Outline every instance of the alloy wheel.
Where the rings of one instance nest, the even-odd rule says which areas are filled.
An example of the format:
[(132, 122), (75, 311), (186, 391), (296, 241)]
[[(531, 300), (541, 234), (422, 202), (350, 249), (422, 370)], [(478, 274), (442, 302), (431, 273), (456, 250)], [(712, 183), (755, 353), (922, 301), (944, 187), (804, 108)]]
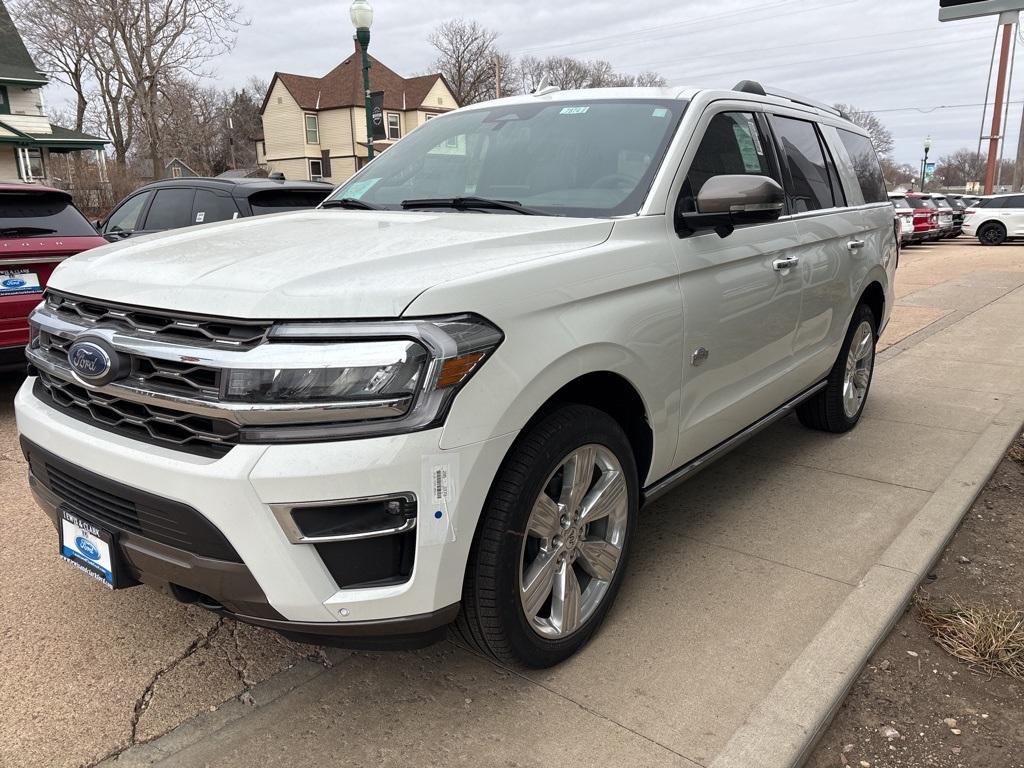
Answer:
[(846, 416), (852, 419), (859, 413), (865, 399), (871, 379), (874, 360), (874, 336), (871, 324), (865, 320), (860, 323), (852, 339), (846, 364), (843, 387), (843, 405)]
[(548, 478), (531, 511), (527, 524), (520, 558), (519, 587), (521, 604), (530, 627), (543, 638), (555, 640), (570, 636), (584, 625), (604, 601), (621, 559), (628, 525), (628, 486), (621, 466), (612, 452), (601, 445), (591, 444), (579, 447), (563, 458)]

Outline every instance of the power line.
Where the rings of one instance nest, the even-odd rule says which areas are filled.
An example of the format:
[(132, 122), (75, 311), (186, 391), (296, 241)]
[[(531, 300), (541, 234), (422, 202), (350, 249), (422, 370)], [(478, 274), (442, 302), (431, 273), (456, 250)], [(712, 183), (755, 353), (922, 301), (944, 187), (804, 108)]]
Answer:
[[(946, 105), (938, 105), (931, 107), (908, 107), (877, 109), (866, 109), (863, 111), (875, 114), (898, 112), (910, 112), (915, 111), (924, 114), (930, 114), (938, 110), (985, 107), (993, 106), (993, 102), (985, 103), (962, 104)], [(1005, 102), (1013, 105), (1020, 104), (1024, 104), (1024, 100)]]

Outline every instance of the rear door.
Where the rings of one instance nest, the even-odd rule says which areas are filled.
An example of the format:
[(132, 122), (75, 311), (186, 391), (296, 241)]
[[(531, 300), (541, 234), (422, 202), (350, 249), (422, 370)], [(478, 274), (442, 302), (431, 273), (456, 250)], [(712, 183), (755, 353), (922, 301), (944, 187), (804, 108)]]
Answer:
[(239, 211), (233, 198), (225, 192), (199, 188), (196, 191), (191, 222), (193, 224), (203, 224), (233, 219), (239, 217)]
[[(794, 343), (794, 360), (798, 378), (805, 387), (815, 383), (831, 369), (853, 307), (849, 294), (851, 251), (851, 243), (863, 243), (869, 224), (847, 205), (846, 196), (834, 158), (834, 148), (826, 144), (818, 124), (802, 115), (773, 114), (770, 119), (773, 133), (783, 162), (785, 184), (799, 241), (793, 255), (800, 259), (799, 272), (802, 280), (803, 296), (799, 325)], [(890, 206), (887, 227), (892, 237), (892, 210)], [(861, 204), (858, 190), (852, 204)]]

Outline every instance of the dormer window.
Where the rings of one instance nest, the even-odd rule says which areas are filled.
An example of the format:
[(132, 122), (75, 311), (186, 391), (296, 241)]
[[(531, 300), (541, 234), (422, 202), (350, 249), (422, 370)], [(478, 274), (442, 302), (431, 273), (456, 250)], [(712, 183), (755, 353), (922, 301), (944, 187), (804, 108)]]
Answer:
[(10, 107), (7, 90), (6, 86), (0, 86), (0, 114), (10, 114)]

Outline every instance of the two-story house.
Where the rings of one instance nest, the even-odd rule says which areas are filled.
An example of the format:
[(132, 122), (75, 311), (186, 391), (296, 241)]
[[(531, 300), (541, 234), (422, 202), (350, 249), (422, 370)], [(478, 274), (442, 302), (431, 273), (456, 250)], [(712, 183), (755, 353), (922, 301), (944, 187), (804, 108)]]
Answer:
[(48, 182), (67, 176), (65, 163), (57, 161), (58, 156), (66, 158), (68, 153), (92, 150), (96, 152), (102, 168), (104, 144), (110, 143), (105, 139), (51, 124), (46, 114), (42, 92), (49, 79), (35, 65), (4, 4), (0, 1), (0, 181)]
[[(257, 162), (271, 172), (283, 172), (288, 179), (324, 180), (339, 183), (347, 179), (367, 161), (367, 136), (361, 55), (358, 50), (321, 78), (277, 72), (273, 76), (261, 109), (263, 135), (256, 137)], [(384, 93), (384, 118), (387, 137), (374, 143), (375, 152), (381, 151), (432, 117), (459, 107), (442, 74), (404, 78), (371, 57), (370, 90)]]

